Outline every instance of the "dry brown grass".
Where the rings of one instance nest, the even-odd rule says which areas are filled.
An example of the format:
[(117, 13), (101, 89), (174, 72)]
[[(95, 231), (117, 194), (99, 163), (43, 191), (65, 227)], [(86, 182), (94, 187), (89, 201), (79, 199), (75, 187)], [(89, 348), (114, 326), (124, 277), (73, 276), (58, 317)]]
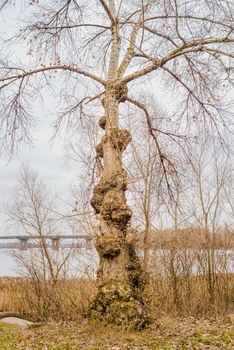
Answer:
[(85, 311), (95, 290), (95, 283), (87, 279), (62, 279), (57, 281), (57, 284), (52, 286), (49, 282), (45, 284), (24, 278), (0, 278), (0, 311), (9, 311), (30, 316), (31, 320), (39, 321), (51, 319), (52, 320), (61, 321), (65, 320), (69, 321), (82, 319)]
[[(59, 280), (55, 288), (51, 289), (49, 284), (37, 287), (28, 279), (16, 278), (2, 278), (0, 281), (0, 311), (9, 311), (29, 315), (32, 320), (39, 321), (44, 320), (67, 321), (82, 320), (86, 309), (92, 297), (95, 293), (96, 289), (94, 282), (87, 279), (75, 279)], [(229, 313), (234, 313), (234, 274), (224, 275), (220, 274), (216, 276), (216, 285), (215, 292), (211, 299), (207, 287), (206, 276), (191, 276), (178, 278), (175, 291), (175, 282), (169, 276), (162, 278), (158, 276), (154, 276), (146, 287), (144, 297), (150, 313), (153, 319), (163, 315), (174, 316), (193, 316), (197, 317), (217, 315), (223, 315)]]
[(163, 279), (153, 279), (146, 289), (146, 296), (151, 313), (156, 319), (160, 313), (160, 315), (178, 316), (208, 317), (218, 315), (224, 315), (228, 313), (234, 313), (234, 274), (230, 274), (228, 277), (229, 281), (227, 286), (227, 276), (220, 274), (216, 276), (216, 285), (214, 289), (214, 295), (210, 296), (207, 284), (206, 276), (192, 276), (177, 278), (176, 284), (171, 278), (167, 277)]

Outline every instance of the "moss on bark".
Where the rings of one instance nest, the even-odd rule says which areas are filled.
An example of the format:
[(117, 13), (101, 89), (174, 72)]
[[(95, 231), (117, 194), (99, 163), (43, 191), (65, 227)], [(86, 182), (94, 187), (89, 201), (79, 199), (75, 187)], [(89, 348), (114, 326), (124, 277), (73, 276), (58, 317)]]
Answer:
[(146, 282), (142, 268), (141, 262), (139, 258), (136, 253), (136, 252), (132, 243), (127, 242), (126, 241), (125, 246), (126, 253), (128, 257), (128, 263), (126, 264), (126, 268), (128, 275), (129, 280), (132, 286), (138, 290), (138, 291), (144, 288)]
[(96, 320), (121, 326), (125, 328), (131, 328), (139, 330), (144, 327), (148, 320), (141, 301), (140, 301), (133, 297), (135, 296), (131, 287), (128, 282), (118, 281), (113, 280), (100, 287), (98, 293), (95, 298), (90, 305), (89, 309), (87, 312), (88, 317), (93, 320)]

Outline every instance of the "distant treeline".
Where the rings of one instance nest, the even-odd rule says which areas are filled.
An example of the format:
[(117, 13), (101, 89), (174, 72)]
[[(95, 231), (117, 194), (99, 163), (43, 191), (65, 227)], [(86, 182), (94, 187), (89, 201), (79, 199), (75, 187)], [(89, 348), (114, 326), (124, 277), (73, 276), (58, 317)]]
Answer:
[[(223, 229), (215, 233), (210, 232), (203, 229), (197, 228), (188, 228), (184, 229), (178, 229), (152, 230), (150, 235), (149, 246), (155, 249), (181, 249), (185, 248), (192, 249), (203, 249), (207, 248), (220, 249), (234, 249), (234, 231), (229, 229)], [(137, 245), (143, 245), (143, 240), (144, 232), (140, 233), (138, 231), (137, 236)]]

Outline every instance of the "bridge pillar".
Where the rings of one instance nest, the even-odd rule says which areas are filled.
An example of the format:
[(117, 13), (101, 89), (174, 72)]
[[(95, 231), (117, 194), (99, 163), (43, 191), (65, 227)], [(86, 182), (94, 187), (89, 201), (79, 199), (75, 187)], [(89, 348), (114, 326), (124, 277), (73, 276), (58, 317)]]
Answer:
[(58, 237), (51, 237), (52, 249), (53, 250), (58, 250), (60, 245), (60, 238)]
[(28, 246), (28, 239), (24, 237), (20, 238), (19, 239), (19, 249), (22, 251), (27, 250)]

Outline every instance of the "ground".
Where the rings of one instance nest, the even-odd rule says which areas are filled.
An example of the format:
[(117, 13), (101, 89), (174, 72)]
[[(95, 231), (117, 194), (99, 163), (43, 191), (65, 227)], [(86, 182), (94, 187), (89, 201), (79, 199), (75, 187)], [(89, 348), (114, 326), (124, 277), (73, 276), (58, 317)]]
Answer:
[(94, 324), (91, 325), (84, 322), (81, 324), (60, 324), (48, 323), (47, 325), (33, 329), (22, 329), (10, 326), (0, 325), (0, 350), (77, 350), (81, 349), (88, 350), (142, 350), (146, 349), (155, 350), (182, 350), (193, 349), (198, 350), (202, 349), (219, 350), (234, 350), (234, 325), (228, 319), (198, 320), (191, 318), (181, 319), (164, 317), (148, 326), (144, 331), (138, 332), (120, 330), (119, 328), (111, 328)]

